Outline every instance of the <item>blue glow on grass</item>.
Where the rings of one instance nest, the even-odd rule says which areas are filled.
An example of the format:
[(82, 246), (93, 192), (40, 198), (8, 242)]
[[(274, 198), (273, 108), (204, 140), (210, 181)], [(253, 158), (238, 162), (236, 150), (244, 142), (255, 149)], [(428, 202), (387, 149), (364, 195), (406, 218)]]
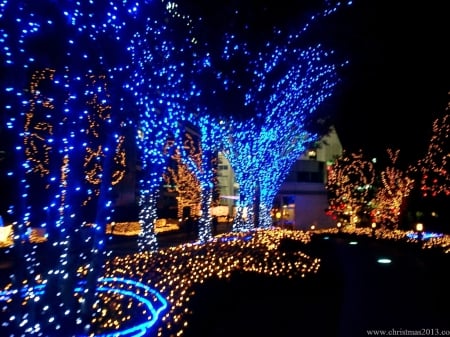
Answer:
[[(422, 235), (422, 239), (424, 240), (432, 238), (436, 238), (441, 237), (444, 235), (441, 233), (423, 232)], [(407, 237), (412, 239), (416, 239), (418, 238), (418, 234), (415, 232), (410, 232), (406, 234)]]
[(252, 234), (249, 234), (243, 237), (238, 235), (228, 236), (221, 237), (219, 240), (221, 242), (225, 242), (237, 240), (247, 241), (251, 240), (253, 236)]
[[(150, 298), (154, 301), (140, 295), (135, 292), (129, 290), (125, 290), (104, 285), (100, 285), (96, 288), (98, 292), (110, 292), (133, 298), (144, 305), (151, 314), (151, 319), (147, 321), (147, 316), (143, 323), (121, 330), (116, 330), (110, 333), (95, 335), (95, 337), (116, 337), (120, 336), (135, 337), (144, 336), (148, 330), (152, 328), (158, 321), (162, 312), (166, 310), (168, 306), (167, 300), (156, 290), (142, 283), (132, 280), (120, 278), (109, 277), (107, 278), (100, 278), (98, 281), (102, 283), (110, 283), (127, 284), (151, 294)], [(45, 285), (37, 285), (33, 287), (25, 287), (20, 290), (22, 298), (31, 294), (38, 295), (42, 295), (44, 292)], [(0, 291), (0, 301), (7, 301), (19, 290), (11, 289), (9, 290)], [(75, 293), (82, 292), (84, 289), (85, 281), (80, 281), (75, 289)]]

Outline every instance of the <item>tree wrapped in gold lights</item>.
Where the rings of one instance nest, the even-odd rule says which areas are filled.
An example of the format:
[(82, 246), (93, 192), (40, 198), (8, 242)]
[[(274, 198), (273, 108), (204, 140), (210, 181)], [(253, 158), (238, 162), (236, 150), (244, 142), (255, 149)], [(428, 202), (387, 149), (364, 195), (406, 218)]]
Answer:
[(417, 169), (420, 174), (420, 189), (423, 197), (450, 196), (450, 112), (450, 104), (449, 102), (443, 115), (435, 119), (432, 125), (432, 135), (428, 146), (428, 150), (424, 158), (420, 160), (417, 165)]
[(184, 207), (188, 207), (196, 213), (200, 210), (201, 194), (201, 190), (200, 183), (194, 174), (189, 170), (187, 165), (181, 161), (180, 154), (175, 156), (176, 163), (175, 167), (168, 167), (168, 171), (164, 175), (164, 180), (169, 191), (177, 193), (177, 217), (182, 219)]
[[(354, 167), (361, 167), (361, 160), (362, 152), (348, 156), (345, 152), (329, 169), (327, 188), (329, 196), (329, 205), (328, 214), (339, 220), (350, 221), (349, 214), (367, 215), (369, 211), (373, 221), (388, 229), (395, 229), (403, 225), (410, 227), (412, 222), (419, 221), (426, 221), (428, 229), (436, 226), (436, 229), (443, 230), (442, 226), (446, 221), (446, 209), (450, 192), (450, 177), (449, 173), (450, 147), (449, 137), (450, 131), (450, 104), (448, 104), (444, 114), (435, 119), (432, 125), (432, 133), (426, 155), (414, 165), (410, 165), (405, 171), (397, 167), (400, 150), (387, 149), (390, 164), (379, 173), (374, 174), (376, 178), (376, 184), (372, 185), (367, 179), (356, 184), (350, 173), (355, 171)], [(366, 162), (366, 167), (373, 167), (372, 163)], [(364, 184), (368, 187), (367, 191), (363, 188)]]
[(367, 221), (370, 217), (371, 208), (370, 201), (372, 200), (374, 192), (375, 172), (373, 163), (365, 158), (361, 149), (358, 153), (347, 153), (345, 150), (342, 155), (334, 161), (334, 163), (328, 167), (328, 178), (326, 185), (329, 203), (328, 213), (346, 225), (356, 226), (361, 222)]
[(397, 162), (400, 150), (393, 151), (391, 148), (387, 150), (391, 165), (386, 167), (380, 174), (379, 182), (374, 199), (372, 202), (373, 212), (373, 220), (379, 225), (389, 229), (397, 229), (399, 222), (401, 216), (405, 210), (406, 203), (411, 191), (414, 187), (415, 183), (414, 179), (408, 176), (406, 172), (396, 167)]
[(443, 112), (438, 115), (432, 123), (431, 134), (426, 154), (416, 164), (408, 167), (408, 174), (413, 177), (416, 181), (408, 209), (408, 221), (420, 221), (425, 223), (426, 227), (430, 230), (434, 229), (439, 231), (448, 230), (446, 225), (450, 219), (450, 215), (448, 211), (448, 206), (450, 194), (450, 143), (449, 139), (450, 127), (450, 103), (449, 102)]

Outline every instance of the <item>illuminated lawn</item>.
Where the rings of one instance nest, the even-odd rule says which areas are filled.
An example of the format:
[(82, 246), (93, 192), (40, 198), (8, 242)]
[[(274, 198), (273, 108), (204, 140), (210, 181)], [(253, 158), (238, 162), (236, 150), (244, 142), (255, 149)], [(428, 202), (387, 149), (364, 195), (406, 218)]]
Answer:
[[(212, 241), (204, 244), (192, 243), (163, 249), (155, 253), (139, 253), (115, 258), (107, 264), (106, 273), (108, 277), (130, 278), (156, 289), (168, 301), (168, 308), (159, 322), (152, 327), (151, 335), (174, 336), (182, 334), (189, 324), (190, 302), (195, 294), (195, 286), (202, 284), (210, 278), (228, 279), (233, 272), (240, 271), (275, 276), (283, 276), (289, 278), (304, 277), (311, 273), (316, 273), (320, 265), (320, 260), (309, 256), (302, 252), (283, 252), (278, 249), (282, 238), (290, 238), (305, 243), (309, 241), (309, 234), (297, 231), (271, 230), (228, 234), (217, 237)], [(97, 333), (100, 334), (113, 326), (126, 326), (129, 319), (126, 315), (120, 315), (122, 304), (117, 304), (112, 311), (106, 310), (104, 316), (96, 318)]]
[[(117, 257), (107, 261), (104, 275), (97, 283), (98, 300), (93, 311), (97, 313), (92, 321), (91, 336), (181, 336), (188, 325), (191, 312), (190, 303), (195, 294), (195, 288), (201, 285), (210, 278), (227, 279), (235, 272), (248, 272), (276, 277), (295, 278), (303, 278), (318, 271), (321, 259), (311, 257), (300, 251), (284, 251), (279, 249), (283, 239), (290, 239), (301, 244), (307, 244), (311, 236), (306, 232), (275, 229), (223, 234), (206, 243), (189, 243), (152, 252), (138, 253)], [(12, 306), (12, 295), (20, 293), (23, 306), (32, 305), (43, 293), (44, 284), (32, 288), (24, 286), (21, 290), (12, 289), (12, 284), (8, 284), (0, 294), (2, 305), (1, 318), (6, 322)], [(84, 291), (84, 284), (80, 282), (75, 291), (75, 298)], [(81, 269), (78, 274), (83, 275), (86, 271)], [(2, 328), (11, 328), (5, 322)]]
[[(123, 256), (119, 256), (107, 261), (104, 274), (97, 284), (98, 300), (95, 306), (90, 337), (135, 336), (183, 336), (192, 325), (193, 309), (193, 300), (197, 295), (198, 290), (221, 280), (226, 281), (237, 275), (259, 275), (273, 279), (292, 280), (312, 280), (309, 285), (318, 280), (308, 275), (318, 274), (321, 264), (321, 258), (315, 255), (308, 255), (312, 237), (316, 234), (324, 236), (339, 234), (336, 229), (306, 232), (275, 228), (267, 230), (256, 230), (244, 232), (223, 234), (206, 243), (188, 243), (151, 252), (135, 253)], [(22, 305), (29, 305), (33, 298), (43, 293), (43, 285), (30, 289), (25, 287), (18, 291), (9, 284), (0, 293), (0, 300), (2, 307), (1, 318), (5, 321), (11, 305), (11, 297), (19, 292), (23, 301)], [(372, 232), (368, 229), (358, 229), (342, 232), (343, 235), (349, 234), (355, 237), (369, 237), (392, 241), (401, 240), (405, 243), (418, 243), (417, 237), (408, 232), (388, 232), (382, 231)], [(447, 235), (425, 236), (420, 246), (424, 249), (438, 246), (442, 248), (442, 254), (447, 253), (449, 240)], [(84, 291), (84, 284), (80, 282), (75, 292), (75, 297)], [(78, 274), (83, 275), (86, 271), (81, 269)]]

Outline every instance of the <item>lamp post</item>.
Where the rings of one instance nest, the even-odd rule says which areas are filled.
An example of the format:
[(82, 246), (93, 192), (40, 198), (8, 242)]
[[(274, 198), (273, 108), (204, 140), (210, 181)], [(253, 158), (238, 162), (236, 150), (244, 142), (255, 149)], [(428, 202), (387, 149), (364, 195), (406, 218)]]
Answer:
[(276, 222), (277, 226), (280, 226), (281, 212), (279, 211), (277, 211), (275, 215), (276, 219)]
[(337, 225), (338, 231), (340, 234), (342, 226), (341, 222), (338, 222)]
[(371, 234), (373, 238), (375, 236), (376, 226), (376, 222), (372, 222), (371, 225)]
[(423, 224), (421, 223), (417, 223), (415, 228), (417, 233), (417, 239), (419, 243), (421, 243), (423, 239)]

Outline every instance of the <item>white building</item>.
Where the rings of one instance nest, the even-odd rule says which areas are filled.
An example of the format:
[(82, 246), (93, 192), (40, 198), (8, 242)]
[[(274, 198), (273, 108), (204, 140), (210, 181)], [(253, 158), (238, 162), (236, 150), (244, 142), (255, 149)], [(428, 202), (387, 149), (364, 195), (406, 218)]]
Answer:
[(334, 128), (333, 128), (330, 133), (321, 139), (319, 147), (315, 150), (308, 151), (298, 159), (291, 169), (283, 184), (280, 188), (274, 204), (280, 208), (280, 216), (279, 221), (281, 225), (289, 225), (296, 229), (308, 229), (313, 225), (317, 228), (328, 228), (336, 225), (333, 219), (325, 214), (328, 204), (327, 192), (325, 188), (325, 184), (327, 180), (327, 168), (329, 164), (333, 163), (336, 158), (342, 155), (342, 145)]
[(229, 210), (229, 216), (233, 216), (234, 212), (234, 208), (235, 202), (238, 199), (239, 187), (235, 180), (234, 172), (229, 163), (222, 153), (218, 153), (218, 158), (217, 177), (220, 193), (220, 204), (224, 206), (228, 206)]

